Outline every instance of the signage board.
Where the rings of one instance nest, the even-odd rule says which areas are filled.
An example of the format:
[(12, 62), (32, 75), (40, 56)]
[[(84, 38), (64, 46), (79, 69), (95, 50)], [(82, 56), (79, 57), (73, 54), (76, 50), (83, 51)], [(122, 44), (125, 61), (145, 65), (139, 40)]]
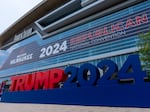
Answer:
[(19, 34), (18, 34), (14, 36), (14, 40), (15, 42), (18, 41), (22, 40), (30, 36), (31, 34), (32, 36), (32, 32), (33, 30), (34, 29), (30, 28), (26, 30), (25, 30)]

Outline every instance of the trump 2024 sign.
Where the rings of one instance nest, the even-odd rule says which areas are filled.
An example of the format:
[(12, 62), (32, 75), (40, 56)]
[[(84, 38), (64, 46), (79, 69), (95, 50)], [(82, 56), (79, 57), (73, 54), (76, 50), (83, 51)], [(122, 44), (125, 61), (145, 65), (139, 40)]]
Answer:
[(8, 92), (4, 92), (2, 95), (2, 102), (25, 103), (35, 103), (58, 104), (66, 104), (83, 105), (106, 106), (122, 106), (145, 107), (150, 107), (150, 101), (149, 97), (150, 91), (150, 83), (147, 77), (148, 77), (145, 71), (142, 71), (140, 61), (138, 55), (130, 55), (119, 70), (118, 67), (113, 61), (109, 60), (104, 60), (99, 62), (96, 66), (89, 63), (86, 63), (80, 66), (81, 67), (70, 66), (64, 69), (56, 68), (48, 70), (35, 72), (33, 73), (16, 76), (11, 77), (11, 85)]

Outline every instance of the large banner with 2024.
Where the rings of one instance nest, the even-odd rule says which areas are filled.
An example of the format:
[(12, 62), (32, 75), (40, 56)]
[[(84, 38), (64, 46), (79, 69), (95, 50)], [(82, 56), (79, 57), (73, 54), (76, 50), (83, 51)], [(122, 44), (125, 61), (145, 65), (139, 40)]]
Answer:
[[(49, 37), (48, 39), (42, 40), (39, 36), (36, 41), (36, 39), (35, 39), (28, 41), (28, 39), (21, 42), (24, 43), (22, 44), (19, 43), (15, 45), (14, 44), (15, 48), (12, 49), (13, 46), (7, 50), (5, 51), (1, 51), (1, 54), (6, 54), (0, 57), (2, 61), (1, 64), (1, 70), (10, 68), (30, 63), (35, 62), (57, 56), (61, 56), (61, 55), (77, 51), (102, 44), (106, 43), (107, 42), (114, 41), (119, 39), (128, 38), (139, 35), (139, 34), (147, 32), (149, 28), (150, 9), (149, 7), (145, 7), (138, 9), (140, 10), (133, 11), (139, 6), (134, 6), (132, 9), (132, 7), (108, 16), (108, 17), (101, 18), (94, 21), (92, 21), (96, 23), (98, 21), (102, 24), (94, 24), (96, 25), (91, 28), (85, 29), (79, 33), (64, 37), (58, 40), (48, 41), (49, 40), (54, 37)], [(143, 6), (146, 5), (150, 5), (149, 1), (147, 4), (143, 2)], [(126, 13), (126, 15), (119, 16), (121, 15), (118, 14), (123, 14), (121, 13)], [(37, 37), (37, 35), (35, 35), (31, 38), (33, 38)], [(110, 17), (114, 17), (111, 21)], [(88, 23), (85, 25), (89, 25), (92, 23)], [(79, 26), (79, 30), (81, 27), (83, 26)], [(104, 20), (108, 22), (103, 22)], [(57, 38), (56, 34), (55, 38)]]

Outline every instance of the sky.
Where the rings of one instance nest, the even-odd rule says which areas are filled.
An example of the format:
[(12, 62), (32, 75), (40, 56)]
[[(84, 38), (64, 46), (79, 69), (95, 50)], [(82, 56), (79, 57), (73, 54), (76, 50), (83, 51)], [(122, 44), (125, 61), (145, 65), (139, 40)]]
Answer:
[(0, 0), (0, 34), (2, 34), (7, 28), (21, 17), (35, 6), (43, 0)]

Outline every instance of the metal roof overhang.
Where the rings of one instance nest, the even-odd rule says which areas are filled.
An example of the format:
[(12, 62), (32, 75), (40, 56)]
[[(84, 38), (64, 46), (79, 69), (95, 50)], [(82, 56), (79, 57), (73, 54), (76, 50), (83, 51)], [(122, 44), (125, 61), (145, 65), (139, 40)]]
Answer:
[[(128, 4), (135, 4), (144, 0), (131, 0), (133, 1), (127, 0), (98, 0), (76, 11), (71, 14), (68, 15), (53, 22), (52, 22), (49, 24), (45, 26), (43, 26), (41, 25), (42, 21), (43, 23), (47, 20), (51, 21), (48, 19), (54, 16), (54, 14), (58, 13), (58, 15), (60, 10), (64, 10), (65, 12), (65, 7), (59, 7), (57, 10), (53, 11), (47, 15), (41, 18), (35, 22), (38, 27), (39, 25), (39, 28), (43, 31), (47, 33), (51, 33), (51, 34), (56, 31), (75, 22), (82, 20), (82, 19), (90, 16), (96, 13), (99, 13), (104, 11), (112, 7), (122, 3), (128, 2)], [(118, 10), (122, 8), (118, 7)], [(42, 37), (45, 38), (45, 37), (46, 36)]]
[(112, 6), (120, 3), (125, 1), (127, 0), (99, 0), (95, 2), (94, 2), (87, 6), (69, 15), (64, 17), (64, 18), (59, 19), (56, 21), (50, 24), (45, 27), (42, 27), (40, 24), (40, 22), (45, 21), (47, 17), (48, 18), (53, 17), (53, 16), (53, 12), (55, 13), (59, 12), (60, 9), (61, 10), (65, 9), (64, 10), (66, 9), (64, 7), (60, 7), (56, 10), (58, 10), (57, 12), (55, 11), (52, 12), (52, 13), (50, 13), (47, 15), (41, 18), (37, 21), (35, 22), (39, 27), (42, 31), (49, 32), (51, 32), (67, 25), (79, 20), (91, 15), (94, 13), (99, 11), (99, 12), (104, 10)]
[[(87, 6), (82, 8), (82, 9), (76, 11), (69, 15), (64, 17), (64, 18), (59, 19), (56, 21), (50, 24), (45, 27), (40, 26), (39, 22), (44, 21), (48, 17), (52, 16), (51, 13), (41, 18), (35, 22), (39, 27), (40, 29), (48, 34), (43, 36), (43, 38), (46, 38), (61, 32), (65, 31), (69, 29), (85, 23), (92, 20), (96, 19), (115, 12), (136, 4), (140, 2), (145, 1), (143, 0), (110, 0), (96, 0), (98, 1), (94, 2)], [(60, 7), (57, 9), (62, 9), (62, 7)]]
[(60, 19), (60, 18), (64, 18), (66, 15), (70, 15), (72, 13), (82, 8), (81, 5), (81, 4), (80, 0), (72, 0), (68, 2), (58, 8), (46, 15), (35, 22), (38, 26), (42, 28), (43, 27), (45, 27), (54, 22)]

